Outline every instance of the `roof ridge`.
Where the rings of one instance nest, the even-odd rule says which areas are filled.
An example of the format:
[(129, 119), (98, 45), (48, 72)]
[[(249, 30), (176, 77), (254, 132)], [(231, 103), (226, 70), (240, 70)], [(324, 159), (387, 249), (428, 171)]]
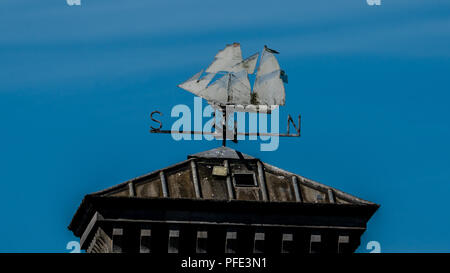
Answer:
[(213, 158), (222, 159), (258, 159), (254, 157), (231, 148), (225, 146), (221, 146), (216, 148), (215, 148), (205, 151), (197, 153), (192, 155), (188, 155), (188, 159), (191, 158), (209, 158), (209, 159)]

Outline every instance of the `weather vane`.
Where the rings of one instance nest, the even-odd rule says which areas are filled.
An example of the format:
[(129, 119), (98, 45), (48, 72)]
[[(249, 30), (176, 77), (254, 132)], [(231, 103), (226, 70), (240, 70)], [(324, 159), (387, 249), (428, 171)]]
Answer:
[[(153, 118), (154, 113), (162, 114), (158, 111), (151, 112), (151, 119), (160, 124), (159, 128), (151, 128), (150, 133), (193, 134), (213, 135), (222, 139), (222, 145), (226, 146), (227, 139), (237, 142), (237, 135), (254, 136), (266, 136), (299, 137), (300, 133), (301, 115), (298, 116), (298, 127), (294, 122), (292, 117), (288, 114), (287, 129), (286, 134), (262, 132), (238, 132), (236, 121), (229, 116), (237, 112), (244, 112), (269, 114), (279, 106), (285, 105), (285, 90), (284, 83), (288, 82), (287, 74), (280, 67), (274, 54), (279, 54), (279, 52), (264, 46), (259, 62), (253, 87), (250, 85), (249, 75), (254, 75), (259, 53), (256, 53), (245, 59), (242, 58), (241, 48), (239, 42), (228, 45), (217, 53), (214, 60), (206, 70), (202, 70), (177, 86), (206, 100), (212, 107), (220, 113), (221, 119), (220, 126), (213, 125), (214, 132), (200, 131), (186, 131), (162, 130), (162, 122)], [(290, 126), (291, 122), (296, 131), (295, 135), (290, 133)], [(234, 124), (228, 124), (228, 120), (233, 120)], [(214, 113), (214, 119), (218, 116)]]

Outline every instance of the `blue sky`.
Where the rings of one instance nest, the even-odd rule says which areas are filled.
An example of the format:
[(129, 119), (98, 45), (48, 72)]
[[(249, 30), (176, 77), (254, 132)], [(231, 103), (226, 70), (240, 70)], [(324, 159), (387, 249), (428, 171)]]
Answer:
[(249, 141), (230, 146), (270, 163), (365, 199), (381, 204), (362, 238), (360, 252), (364, 252), (368, 241), (379, 241), (383, 252), (450, 252), (450, 225), (448, 198), (450, 191), (450, 77), (450, 2), (441, 0), (382, 0), (382, 6), (368, 6), (365, 0), (265, 1), (152, 1), (82, 0), (82, 6), (68, 6), (64, 0), (1, 0), (0, 8), (0, 180), (2, 188), (0, 238), (0, 252), (66, 252), (66, 243), (76, 239), (66, 228), (84, 195), (183, 160), (187, 155), (216, 147), (220, 142), (200, 141), (176, 142), (167, 135), (149, 134), (149, 113), (156, 109), (164, 113), (165, 127), (173, 120), (169, 116), (172, 106), (181, 103), (193, 106), (192, 95), (175, 86), (210, 63), (215, 53), (229, 43), (241, 42), (244, 57), (261, 50), (264, 44), (281, 52), (279, 62), (289, 76), (286, 95), (287, 103), (280, 113), (284, 129), (284, 116), (302, 114), (302, 138), (282, 139), (277, 152), (260, 152), (258, 142)]

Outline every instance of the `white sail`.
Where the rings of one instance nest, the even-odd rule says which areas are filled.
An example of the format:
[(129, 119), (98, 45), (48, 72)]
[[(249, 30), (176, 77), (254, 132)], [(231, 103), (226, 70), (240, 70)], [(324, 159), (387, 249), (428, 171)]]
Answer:
[(228, 78), (230, 78), (229, 74), (225, 74), (210, 85), (204, 89), (200, 91), (197, 95), (207, 100), (208, 101), (213, 102), (217, 104), (222, 104), (228, 101), (228, 87), (230, 79)]
[(177, 86), (192, 93), (198, 95), (200, 91), (204, 90), (209, 83), (215, 75), (216, 74), (206, 74), (204, 77), (200, 78), (203, 72), (203, 70), (202, 70), (186, 81), (179, 85)]
[(229, 98), (228, 103), (242, 105), (246, 105), (250, 104), (250, 96), (251, 90), (250, 83), (248, 77), (247, 70), (242, 70), (235, 73), (230, 73), (231, 81), (230, 79), (229, 94)]
[(241, 62), (233, 66), (231, 70), (234, 72), (238, 72), (242, 70), (246, 70), (248, 74), (253, 74), (255, 69), (257, 60), (259, 55), (258, 53), (255, 54), (247, 58)]
[(253, 92), (256, 99), (257, 104), (268, 105), (285, 105), (285, 91), (283, 82), (281, 78), (281, 70), (277, 60), (273, 54), (270, 49), (264, 48), (261, 58), (256, 77)]
[(203, 90), (196, 94), (210, 102), (221, 105), (234, 104), (248, 105), (250, 102), (250, 95), (251, 89), (249, 80), (247, 74), (246, 70), (242, 70), (235, 73), (228, 73), (223, 76)]
[(215, 57), (214, 61), (211, 64), (206, 71), (208, 73), (216, 73), (221, 71), (230, 72), (232, 71), (232, 67), (242, 62), (242, 54), (241, 49), (239, 43), (235, 43), (226, 46), (225, 49), (219, 51)]
[(195, 94), (193, 91), (195, 88), (197, 80), (199, 79), (203, 72), (203, 70), (201, 70), (201, 71), (197, 73), (193, 76), (184, 82), (177, 86), (187, 91), (191, 92)]
[[(253, 106), (263, 105), (270, 106), (285, 105), (285, 93), (283, 81), (287, 82), (287, 76), (281, 69), (274, 55), (275, 51), (266, 47), (265, 46), (260, 59), (252, 94), (248, 74), (253, 74), (259, 54), (257, 53), (242, 61), (241, 44), (235, 43), (228, 45), (216, 55), (215, 59), (206, 71), (206, 75), (202, 77), (203, 71), (199, 72), (189, 79), (178, 86), (190, 92), (207, 100), (210, 104), (221, 105), (236, 104), (234, 105)], [(215, 75), (220, 72), (226, 72), (222, 77), (210, 84)], [(256, 107), (256, 112), (261, 107)], [(254, 110), (249, 108), (249, 112)]]
[(206, 87), (211, 81), (215, 75), (216, 74), (209, 73), (207, 74), (199, 80), (197, 82), (196, 89), (198, 92), (205, 89)]

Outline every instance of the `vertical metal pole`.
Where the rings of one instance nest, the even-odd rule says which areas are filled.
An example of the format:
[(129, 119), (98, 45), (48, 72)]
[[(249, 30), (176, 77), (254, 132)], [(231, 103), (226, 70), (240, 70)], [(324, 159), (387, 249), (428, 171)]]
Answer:
[(295, 198), (297, 202), (302, 202), (302, 200), (300, 190), (298, 183), (297, 177), (295, 176), (292, 177), (292, 182), (294, 189)]
[(223, 123), (222, 134), (223, 139), (222, 142), (222, 146), (226, 147), (226, 137), (227, 123), (227, 119), (226, 106), (224, 107), (222, 107), (223, 121), (222, 119)]
[(231, 180), (231, 175), (230, 166), (228, 160), (224, 160), (225, 167), (227, 170), (227, 175), (226, 179), (228, 195), (228, 199), (230, 200), (234, 199), (234, 195), (233, 186)]
[(262, 194), (263, 201), (268, 201), (268, 198), (266, 186), (264, 172), (264, 168), (261, 162), (259, 160), (257, 161), (258, 171), (259, 181)]
[(129, 195), (130, 197), (134, 197), (135, 195), (134, 187), (133, 182), (129, 182), (128, 184), (129, 190)]
[(331, 203), (335, 203), (335, 200), (333, 192), (331, 189), (328, 189), (328, 195), (330, 204)]
[(199, 183), (200, 183), (198, 177), (197, 173), (197, 169), (195, 161), (192, 160), (191, 163), (191, 169), (194, 186), (194, 188), (195, 194), (197, 199), (201, 198), (201, 193)]
[(165, 175), (163, 171), (160, 172), (160, 177), (162, 189), (163, 197), (168, 197), (168, 190), (167, 183), (165, 177)]

